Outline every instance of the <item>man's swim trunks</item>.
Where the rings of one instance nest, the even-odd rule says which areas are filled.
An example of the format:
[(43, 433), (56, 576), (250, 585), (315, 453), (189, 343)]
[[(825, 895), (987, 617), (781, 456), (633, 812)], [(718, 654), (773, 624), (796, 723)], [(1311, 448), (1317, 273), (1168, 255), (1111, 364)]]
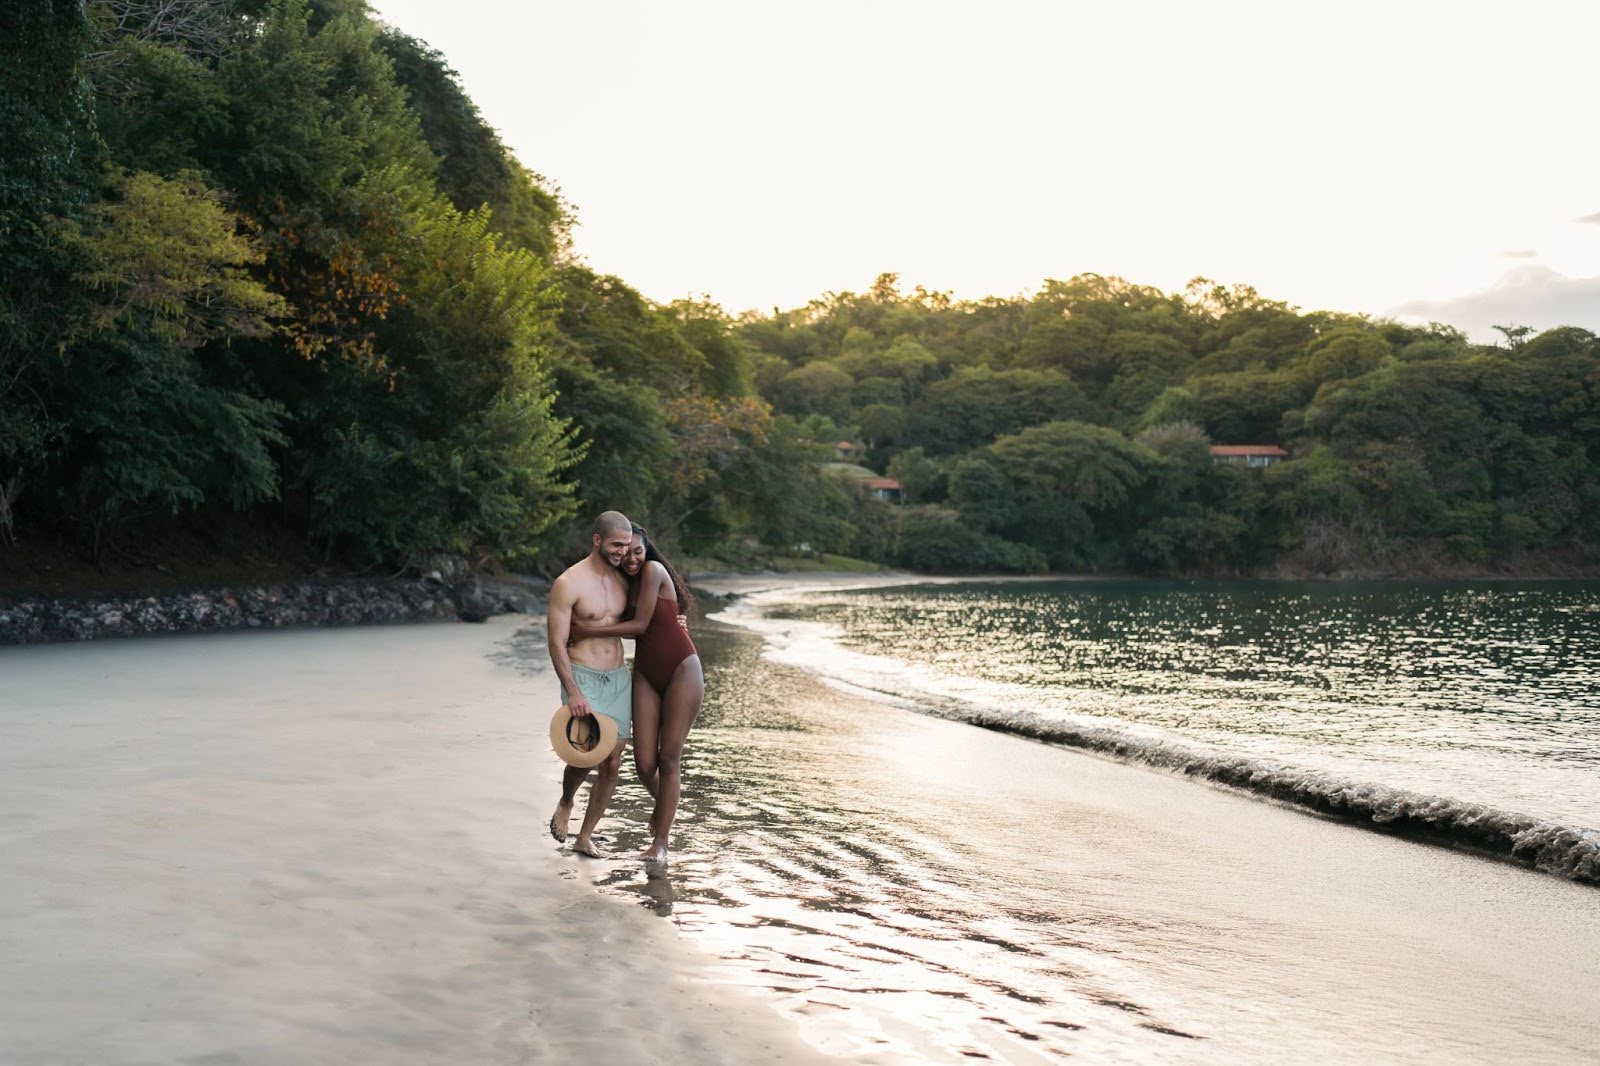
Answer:
[[(573, 662), (571, 666), (574, 678), (582, 695), (588, 700), (593, 711), (611, 717), (617, 724), (619, 738), (624, 740), (632, 738), (632, 684), (631, 671), (627, 665), (609, 670), (596, 669)], [(567, 692), (563, 686), (562, 694), (563, 702), (570, 702)]]

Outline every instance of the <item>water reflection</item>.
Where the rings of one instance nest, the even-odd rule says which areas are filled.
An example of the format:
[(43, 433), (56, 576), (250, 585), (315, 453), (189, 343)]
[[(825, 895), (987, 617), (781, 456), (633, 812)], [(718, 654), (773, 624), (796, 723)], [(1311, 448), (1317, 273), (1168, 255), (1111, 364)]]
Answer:
[[(1476, 585), (1117, 582), (963, 585), (816, 593), (764, 608), (771, 617), (825, 630), (829, 641), (815, 641), (813, 669), (851, 675), (829, 646), (903, 664), (894, 683), (935, 695), (978, 701), (1020, 701), (1045, 714), (1091, 716), (1153, 727), (1230, 752), (1270, 758), (1533, 813), (1559, 822), (1600, 825), (1600, 583), (1590, 581)], [(882, 688), (888, 674), (861, 683)]]
[(1049, 854), (1017, 855), (998, 869), (992, 846), (967, 846), (961, 836), (994, 832), (985, 816), (961, 825), (950, 840), (945, 793), (931, 791), (898, 765), (903, 758), (944, 760), (957, 752), (901, 752), (872, 705), (841, 699), (802, 674), (761, 661), (759, 640), (715, 624), (696, 636), (708, 669), (708, 702), (686, 752), (686, 789), (674, 859), (664, 871), (626, 858), (647, 846), (648, 795), (626, 779), (606, 825), (617, 862), (572, 861), (579, 874), (671, 921), (727, 963), (726, 980), (765, 987), (796, 1017), (816, 1024), (811, 1039), (835, 1053), (925, 1060), (930, 1054), (1024, 1062), (1053, 1060), (1077, 1050), (1148, 1047), (1150, 1040), (1199, 1041), (1184, 1011), (1153, 1001), (1120, 972), (1118, 943), (1129, 934), (1142, 935), (1147, 949), (1173, 933), (1086, 902), (1064, 908), (1054, 892), (1060, 880)]

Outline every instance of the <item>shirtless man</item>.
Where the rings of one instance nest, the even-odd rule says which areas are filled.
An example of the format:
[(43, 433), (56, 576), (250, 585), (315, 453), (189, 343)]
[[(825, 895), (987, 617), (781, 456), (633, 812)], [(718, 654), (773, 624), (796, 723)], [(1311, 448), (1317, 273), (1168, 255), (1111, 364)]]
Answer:
[[(602, 856), (590, 837), (615, 790), (624, 750), (632, 734), (632, 679), (619, 637), (593, 637), (568, 643), (574, 619), (595, 627), (619, 622), (627, 603), (627, 581), (618, 568), (632, 543), (631, 521), (618, 511), (606, 511), (597, 517), (592, 528), (591, 553), (561, 574), (551, 587), (548, 618), (548, 652), (562, 686), (562, 696), (576, 718), (595, 713), (611, 716), (618, 725), (618, 741), (608, 758), (599, 765), (573, 851), (594, 857)], [(588, 774), (588, 768), (566, 767), (561, 797), (550, 823), (550, 833), (559, 842), (565, 841), (576, 794)]]

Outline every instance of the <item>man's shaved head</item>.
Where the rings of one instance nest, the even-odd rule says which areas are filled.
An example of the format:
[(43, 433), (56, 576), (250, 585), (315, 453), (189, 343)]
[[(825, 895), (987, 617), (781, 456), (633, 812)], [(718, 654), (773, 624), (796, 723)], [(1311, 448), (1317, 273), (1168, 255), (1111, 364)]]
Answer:
[(631, 535), (632, 525), (630, 519), (619, 511), (609, 510), (597, 515), (592, 528), (592, 534), (604, 540), (608, 535), (617, 533)]

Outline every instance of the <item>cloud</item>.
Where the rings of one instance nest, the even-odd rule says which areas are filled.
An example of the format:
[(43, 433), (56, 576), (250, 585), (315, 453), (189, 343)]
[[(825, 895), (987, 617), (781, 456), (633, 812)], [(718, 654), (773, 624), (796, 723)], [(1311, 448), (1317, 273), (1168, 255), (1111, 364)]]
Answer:
[(1443, 300), (1414, 300), (1398, 306), (1389, 312), (1397, 317), (1419, 321), (1441, 321), (1461, 328), (1476, 341), (1489, 342), (1499, 339), (1492, 327), (1496, 325), (1521, 325), (1543, 330), (1563, 325), (1573, 325), (1600, 332), (1600, 277), (1570, 278), (1541, 265), (1527, 265), (1511, 269), (1486, 290)]
[(1537, 250), (1507, 250), (1499, 253), (1500, 257), (1514, 259), (1530, 259), (1537, 258), (1538, 254)]
[(1578, 223), (1589, 224), (1595, 224), (1600, 225), (1600, 212), (1596, 212), (1573, 220)]

